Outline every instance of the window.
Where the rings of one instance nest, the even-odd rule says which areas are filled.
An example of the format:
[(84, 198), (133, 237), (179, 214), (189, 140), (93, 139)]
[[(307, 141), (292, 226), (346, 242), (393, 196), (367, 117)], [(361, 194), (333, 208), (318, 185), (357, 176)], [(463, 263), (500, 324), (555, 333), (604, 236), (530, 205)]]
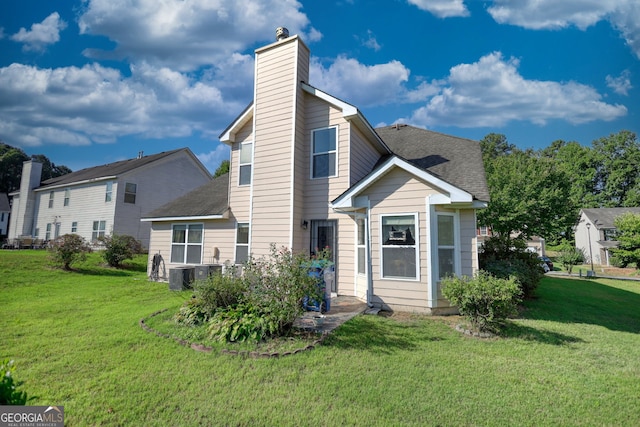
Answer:
[(617, 229), (605, 229), (603, 230), (604, 234), (604, 240), (607, 241), (617, 241), (618, 239), (618, 234), (619, 234)]
[(48, 208), (53, 208), (54, 198), (54, 191), (50, 191), (49, 195)]
[(172, 230), (171, 263), (201, 264), (202, 257), (203, 229), (203, 224), (174, 224)]
[(137, 186), (135, 183), (126, 183), (125, 185), (124, 202), (126, 203), (135, 204), (136, 200), (136, 196)]
[(366, 274), (366, 248), (365, 244), (366, 240), (365, 220), (363, 218), (359, 218), (356, 220), (357, 230), (357, 274)]
[(416, 228), (417, 220), (417, 214), (411, 214), (407, 215), (397, 215), (381, 216), (382, 263), (382, 278), (418, 279), (418, 246), (416, 242), (417, 232)]
[(106, 202), (111, 202), (112, 198), (112, 191), (113, 183), (112, 181), (108, 181), (106, 184), (105, 201)]
[(452, 275), (456, 272), (455, 257), (455, 252), (456, 248), (455, 241), (454, 214), (437, 214), (437, 230), (438, 236), (437, 240), (438, 246), (438, 257), (439, 277), (441, 278)]
[(5, 212), (1, 212), (0, 215), (0, 222), (4, 222), (5, 218)]
[(479, 235), (482, 236), (488, 236), (488, 227), (486, 226), (480, 226), (479, 229)]
[(236, 248), (235, 263), (240, 264), (248, 261), (249, 257), (249, 223), (237, 223), (237, 229)]
[(39, 230), (41, 229), (37, 228), (36, 228), (34, 233), (34, 237), (38, 238), (39, 236)]
[(98, 238), (103, 237), (105, 236), (106, 226), (106, 221), (102, 220), (103, 221), (93, 221), (92, 238), (92, 242), (94, 242), (98, 240)]
[(72, 221), (71, 232), (73, 233), (77, 233), (77, 223), (75, 220), (73, 223)]
[(250, 185), (252, 172), (253, 143), (244, 143), (240, 145), (239, 173), (239, 180), (238, 185)]
[(47, 223), (46, 226), (45, 240), (50, 240), (51, 236), (51, 231), (52, 225), (51, 223)]
[(337, 127), (321, 129), (312, 131), (312, 143), (311, 176), (313, 178), (333, 177), (337, 175), (337, 170), (336, 166), (337, 156), (336, 142), (337, 138)]
[(69, 206), (70, 198), (70, 189), (65, 189), (64, 198), (64, 206)]

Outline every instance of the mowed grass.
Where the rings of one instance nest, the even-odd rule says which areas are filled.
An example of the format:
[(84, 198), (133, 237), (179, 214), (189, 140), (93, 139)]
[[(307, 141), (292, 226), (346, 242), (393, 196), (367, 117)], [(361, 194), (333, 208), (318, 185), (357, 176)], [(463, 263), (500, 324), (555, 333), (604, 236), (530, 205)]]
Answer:
[(640, 284), (636, 282), (544, 278), (535, 299), (526, 303), (520, 319), (513, 319), (503, 337), (483, 340), (463, 336), (451, 328), (449, 320), (418, 316), (360, 316), (346, 323), (317, 349), (282, 358), (254, 359), (214, 353), (201, 353), (141, 330), (138, 321), (167, 306), (176, 310), (189, 294), (169, 291), (166, 284), (147, 282), (143, 257), (122, 271), (104, 268), (95, 254), (72, 273), (50, 268), (42, 251), (0, 251), (0, 358), (13, 358), (19, 366), (15, 377), (24, 382), (22, 389), (37, 397), (31, 405), (64, 405), (66, 426), (187, 426), (204, 425), (257, 426), (352, 425), (381, 426), (640, 426)]

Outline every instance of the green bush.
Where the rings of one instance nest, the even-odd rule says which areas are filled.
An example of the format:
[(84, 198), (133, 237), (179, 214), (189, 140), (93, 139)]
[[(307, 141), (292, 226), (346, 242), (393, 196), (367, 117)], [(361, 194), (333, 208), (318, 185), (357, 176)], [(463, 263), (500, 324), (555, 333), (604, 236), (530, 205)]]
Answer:
[(243, 301), (246, 296), (246, 287), (243, 279), (237, 276), (233, 269), (227, 269), (224, 274), (218, 272), (203, 280), (197, 280), (192, 285), (194, 294), (192, 299), (186, 301), (174, 317), (174, 320), (178, 323), (191, 326), (196, 326), (207, 322), (214, 315), (217, 310), (235, 306)]
[(28, 398), (26, 391), (19, 391), (18, 388), (24, 383), (14, 381), (13, 373), (15, 366), (13, 360), (4, 360), (0, 362), (0, 405), (26, 405), (27, 401), (32, 400), (34, 397)]
[(505, 319), (517, 312), (517, 306), (520, 301), (520, 288), (515, 278), (506, 279), (496, 278), (487, 272), (480, 270), (474, 278), (466, 277), (450, 277), (442, 280), (443, 289), (442, 290), (443, 296), (459, 309), (461, 315), (465, 316), (475, 328), (481, 331), (489, 331), (496, 330)]
[(76, 234), (65, 234), (55, 239), (49, 246), (50, 258), (54, 264), (61, 266), (66, 270), (70, 270), (73, 263), (86, 260), (86, 254), (92, 251), (91, 249), (85, 240), (80, 236)]
[(559, 253), (557, 257), (556, 256), (556, 261), (560, 263), (566, 270), (571, 275), (573, 266), (578, 265), (583, 263), (585, 258), (582, 250), (576, 248), (566, 241), (563, 241), (563, 243), (560, 247)]
[(531, 252), (526, 250), (526, 243), (523, 239), (517, 238), (505, 238), (497, 236), (493, 236), (483, 244), (481, 253), (479, 255), (479, 265), (480, 269), (487, 271), (498, 278), (507, 279), (514, 275), (521, 288), (523, 298), (528, 298), (532, 297), (541, 279), (544, 275), (537, 254)]
[(209, 336), (222, 342), (226, 341), (230, 342), (257, 341), (279, 334), (280, 330), (280, 320), (278, 316), (265, 310), (250, 304), (238, 304), (240, 305), (216, 312), (209, 323)]
[(127, 259), (133, 259), (134, 255), (138, 254), (143, 252), (142, 244), (132, 236), (128, 235), (114, 235), (100, 237), (99, 240), (105, 247), (102, 253), (102, 257), (109, 266), (118, 268)]

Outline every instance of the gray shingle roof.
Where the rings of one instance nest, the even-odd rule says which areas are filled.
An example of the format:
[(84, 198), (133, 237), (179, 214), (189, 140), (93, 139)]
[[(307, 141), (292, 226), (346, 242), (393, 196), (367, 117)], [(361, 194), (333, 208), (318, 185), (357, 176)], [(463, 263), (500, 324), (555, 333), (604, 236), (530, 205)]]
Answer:
[(84, 169), (54, 178), (43, 181), (38, 189), (42, 189), (49, 186), (55, 186), (69, 184), (113, 176), (117, 176), (174, 154), (181, 151), (189, 151), (188, 147), (174, 150), (163, 152), (138, 158), (125, 160)]
[(602, 208), (582, 209), (582, 211), (587, 218), (599, 229), (603, 229), (607, 228), (611, 229), (615, 228), (614, 222), (617, 217), (625, 213), (630, 212), (637, 214), (640, 214), (640, 207), (620, 207), (618, 208)]
[(221, 215), (228, 209), (229, 174), (227, 173), (218, 177), (175, 200), (145, 215), (144, 218), (193, 217), (215, 215)]
[(477, 141), (461, 138), (411, 126), (399, 124), (374, 129), (395, 154), (441, 179), (471, 194), (477, 199), (483, 201), (489, 201), (489, 192), (486, 181), (480, 145)]

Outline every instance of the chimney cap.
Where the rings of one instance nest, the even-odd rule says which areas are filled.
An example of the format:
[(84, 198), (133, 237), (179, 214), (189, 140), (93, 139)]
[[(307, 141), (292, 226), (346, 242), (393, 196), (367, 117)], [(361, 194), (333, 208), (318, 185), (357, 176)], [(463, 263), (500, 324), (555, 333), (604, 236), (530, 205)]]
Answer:
[(279, 41), (285, 39), (289, 37), (289, 30), (285, 27), (278, 27), (276, 30), (276, 41)]

